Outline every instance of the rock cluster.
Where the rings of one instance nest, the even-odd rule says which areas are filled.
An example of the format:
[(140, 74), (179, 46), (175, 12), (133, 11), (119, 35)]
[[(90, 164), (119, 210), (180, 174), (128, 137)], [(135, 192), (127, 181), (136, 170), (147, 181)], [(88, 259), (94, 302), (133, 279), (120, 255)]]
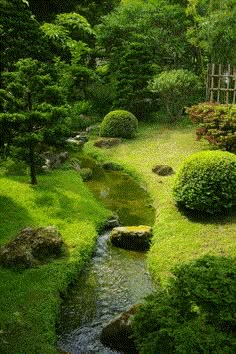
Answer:
[(47, 226), (49, 227), (33, 228), (29, 227), (24, 229), (11, 241), (0, 249), (0, 264), (1, 264), (7, 267), (18, 267), (27, 268), (36, 265), (40, 264), (40, 262), (44, 262), (49, 258), (61, 255), (62, 251), (63, 242), (60, 234), (57, 229), (53, 226)]

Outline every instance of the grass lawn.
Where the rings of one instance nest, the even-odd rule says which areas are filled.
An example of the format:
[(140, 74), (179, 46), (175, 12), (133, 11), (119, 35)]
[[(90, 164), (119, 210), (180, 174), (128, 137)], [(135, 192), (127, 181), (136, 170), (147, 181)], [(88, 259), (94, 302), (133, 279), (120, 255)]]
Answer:
[(186, 157), (195, 152), (205, 149), (210, 149), (208, 144), (196, 141), (195, 130), (192, 126), (185, 127), (156, 124), (142, 124), (139, 129), (139, 133), (136, 139), (132, 140), (127, 140), (121, 145), (108, 149), (103, 149), (95, 148), (91, 140), (85, 147), (85, 151), (95, 156), (99, 159), (107, 160), (111, 160), (124, 166), (128, 172), (129, 171), (135, 175), (148, 190), (153, 199), (153, 203), (156, 210), (156, 222), (154, 228), (154, 234), (152, 246), (148, 255), (148, 265), (155, 282), (164, 282), (171, 269), (175, 264), (195, 258), (205, 254), (232, 256), (236, 256), (236, 245), (235, 241), (236, 231), (236, 213), (232, 212), (228, 215), (221, 215), (207, 218), (202, 215), (187, 215), (178, 210), (173, 201), (172, 194), (173, 175), (171, 176), (160, 177), (152, 172), (152, 168), (158, 164), (166, 164), (172, 166), (175, 171)]
[(68, 248), (67, 255), (44, 265), (18, 272), (0, 267), (0, 353), (56, 353), (55, 344), (56, 337), (55, 326), (61, 301), (60, 294), (66, 291), (69, 284), (90, 257), (96, 243), (97, 230), (111, 213), (104, 209), (84, 186), (78, 174), (74, 171), (56, 171), (49, 175), (39, 176), (39, 185), (35, 186), (28, 185), (27, 177), (8, 177), (0, 176), (0, 245), (5, 243), (14, 237), (25, 226), (43, 226), (54, 225), (58, 227)]

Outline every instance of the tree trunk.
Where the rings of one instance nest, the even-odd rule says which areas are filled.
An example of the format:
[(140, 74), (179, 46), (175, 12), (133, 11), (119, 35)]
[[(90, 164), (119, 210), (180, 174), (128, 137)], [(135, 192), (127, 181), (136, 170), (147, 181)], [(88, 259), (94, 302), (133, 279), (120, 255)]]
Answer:
[(30, 144), (29, 149), (29, 158), (30, 168), (30, 172), (31, 182), (29, 182), (33, 185), (36, 185), (37, 183), (36, 168), (35, 159), (35, 155), (34, 148), (32, 144)]

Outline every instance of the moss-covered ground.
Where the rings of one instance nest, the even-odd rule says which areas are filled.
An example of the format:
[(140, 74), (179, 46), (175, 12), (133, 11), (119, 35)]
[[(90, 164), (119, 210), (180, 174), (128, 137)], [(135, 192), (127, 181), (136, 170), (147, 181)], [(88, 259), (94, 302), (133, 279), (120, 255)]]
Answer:
[(61, 300), (61, 296), (66, 290), (69, 284), (91, 256), (96, 243), (97, 231), (111, 213), (100, 205), (86, 188), (75, 171), (56, 171), (49, 175), (39, 176), (39, 185), (35, 186), (28, 185), (27, 176), (10, 178), (0, 176), (0, 245), (4, 244), (14, 237), (25, 226), (42, 226), (55, 225), (59, 230), (68, 248), (67, 254), (63, 257), (40, 266), (22, 271), (11, 270), (0, 267), (0, 353), (48, 353), (52, 354), (57, 352), (55, 347), (56, 335), (55, 327)]
[(176, 171), (184, 159), (191, 154), (201, 150), (210, 148), (208, 144), (196, 141), (195, 130), (193, 126), (180, 125), (172, 126), (161, 124), (144, 124), (139, 127), (139, 133), (135, 140), (126, 140), (121, 145), (108, 149), (104, 149), (94, 148), (92, 140), (87, 144), (85, 148), (87, 152), (100, 159), (107, 161), (111, 160), (120, 164), (137, 177), (141, 183), (145, 184), (152, 197), (154, 205), (156, 209), (156, 220), (154, 228), (154, 234), (152, 246), (148, 256), (148, 265), (155, 282), (161, 281), (164, 282), (172, 267), (177, 264), (200, 256), (205, 254), (222, 255), (236, 255), (236, 245), (235, 241), (236, 229), (236, 212), (231, 212), (226, 215), (206, 216), (200, 214), (188, 215), (178, 209), (173, 200), (172, 193), (172, 187), (174, 175), (161, 177), (153, 173), (152, 169), (155, 165), (160, 164), (170, 165)]

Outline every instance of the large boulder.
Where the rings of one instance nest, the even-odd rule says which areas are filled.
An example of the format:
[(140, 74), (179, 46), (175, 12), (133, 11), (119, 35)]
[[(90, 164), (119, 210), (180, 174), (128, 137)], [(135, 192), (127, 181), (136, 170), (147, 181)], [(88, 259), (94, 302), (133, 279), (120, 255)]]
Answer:
[(150, 245), (152, 234), (152, 228), (148, 226), (142, 225), (138, 226), (134, 226), (116, 227), (112, 230), (110, 238), (112, 244), (115, 246), (129, 250), (144, 251), (148, 249)]
[(129, 309), (129, 310), (118, 315), (109, 322), (102, 330), (100, 336), (100, 340), (102, 344), (111, 348), (111, 349), (120, 351), (131, 354), (137, 353), (134, 342), (132, 338), (133, 331), (132, 330), (132, 319), (136, 312), (139, 305), (135, 305)]
[(14, 239), (0, 249), (0, 264), (1, 264), (7, 267), (20, 267), (27, 268), (36, 265), (40, 264), (40, 261), (45, 261), (50, 258), (59, 256), (62, 254), (62, 250), (63, 242), (60, 234), (57, 229), (53, 226), (47, 226), (49, 227), (33, 228), (29, 227), (22, 230), (20, 232)]

